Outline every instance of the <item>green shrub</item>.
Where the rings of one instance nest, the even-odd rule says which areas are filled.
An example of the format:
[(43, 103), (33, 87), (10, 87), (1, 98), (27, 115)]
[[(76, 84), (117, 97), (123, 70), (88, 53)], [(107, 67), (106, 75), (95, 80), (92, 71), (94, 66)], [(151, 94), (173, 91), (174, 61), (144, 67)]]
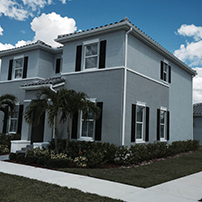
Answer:
[(16, 161), (18, 162), (25, 163), (26, 161), (25, 153), (17, 153), (16, 156)]
[(9, 156), (10, 161), (16, 161), (16, 157), (17, 157), (16, 153), (10, 153)]
[(54, 168), (68, 168), (72, 167), (72, 159), (70, 158), (66, 159), (49, 159), (47, 162), (47, 167)]
[(125, 165), (129, 165), (130, 163), (130, 158), (131, 154), (130, 150), (126, 147), (122, 146), (119, 146), (117, 149), (116, 153), (115, 154), (115, 158), (114, 160), (116, 164)]
[(79, 156), (75, 158), (73, 162), (75, 163), (76, 167), (81, 168), (83, 168), (87, 167), (88, 159), (84, 156)]
[(9, 147), (8, 149), (8, 145), (0, 144), (0, 154), (6, 154), (10, 152)]

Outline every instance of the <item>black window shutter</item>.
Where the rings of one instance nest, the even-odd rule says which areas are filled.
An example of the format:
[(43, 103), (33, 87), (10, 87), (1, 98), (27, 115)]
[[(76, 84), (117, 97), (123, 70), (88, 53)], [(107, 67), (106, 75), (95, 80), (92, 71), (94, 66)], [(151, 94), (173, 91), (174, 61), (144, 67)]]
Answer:
[(7, 128), (8, 114), (7, 116), (8, 112), (8, 108), (6, 105), (4, 112), (3, 126), (3, 131), (1, 132), (6, 133), (7, 132)]
[(78, 113), (75, 113), (73, 117), (72, 124), (72, 133), (71, 138), (73, 139), (77, 139), (77, 135), (78, 121)]
[(161, 79), (164, 80), (164, 70), (163, 65), (164, 67), (164, 63), (165, 62), (161, 61), (161, 70), (160, 75), (161, 73)]
[(168, 82), (171, 83), (171, 66), (169, 64), (168, 69)]
[(21, 134), (22, 125), (23, 111), (24, 105), (20, 105), (19, 108), (18, 120), (17, 133), (17, 134)]
[(103, 106), (103, 102), (97, 102), (97, 105), (101, 110), (100, 116), (98, 120), (96, 121), (95, 126), (95, 140), (100, 141), (101, 141), (102, 129), (102, 116)]
[(23, 73), (23, 77), (21, 78), (27, 78), (27, 71), (28, 61), (28, 57), (25, 57), (24, 60)]
[(136, 105), (134, 104), (132, 104), (132, 108), (131, 121), (131, 142), (135, 142), (135, 134), (136, 120)]
[(61, 59), (59, 57), (56, 61), (56, 67), (55, 71), (56, 75), (58, 73), (60, 73), (60, 67)]
[(167, 111), (167, 140), (171, 139), (170, 138), (170, 113), (171, 112)]
[(146, 123), (145, 128), (146, 126), (145, 135), (145, 141), (149, 141), (149, 107), (146, 107)]
[(157, 109), (157, 141), (161, 140), (160, 139), (160, 109)]
[(76, 55), (76, 64), (75, 71), (81, 71), (81, 63), (82, 49), (82, 45), (78, 45), (80, 46), (77, 46)]
[(99, 69), (104, 68), (105, 68), (105, 64), (106, 54), (106, 40), (102, 41), (100, 43), (100, 49), (99, 64)]
[(13, 63), (13, 59), (9, 61), (9, 67), (8, 76), (8, 80), (11, 80), (12, 78), (12, 73)]

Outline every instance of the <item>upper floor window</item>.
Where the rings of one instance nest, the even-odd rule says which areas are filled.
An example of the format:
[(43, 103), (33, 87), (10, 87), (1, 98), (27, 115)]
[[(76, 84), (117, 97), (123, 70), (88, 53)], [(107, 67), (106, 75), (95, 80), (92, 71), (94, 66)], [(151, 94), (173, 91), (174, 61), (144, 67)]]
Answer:
[(98, 64), (98, 43), (94, 43), (94, 44), (85, 45), (85, 60), (84, 64), (85, 64), (84, 68), (86, 69), (93, 68), (97, 68)]
[(23, 58), (17, 58), (19, 59), (15, 59), (14, 62), (14, 78), (22, 78), (23, 68)]
[(77, 46), (76, 51), (76, 62), (75, 71), (87, 70), (88, 69), (105, 68), (106, 54), (106, 40), (102, 41), (99, 41), (99, 39), (94, 39), (96, 40), (92, 40), (83, 42), (83, 45), (81, 45)]
[(55, 73), (58, 74), (56, 73), (60, 73), (61, 69), (61, 58), (57, 58), (56, 61)]
[(161, 61), (161, 79), (165, 81), (166, 82), (171, 83), (171, 66), (169, 65), (165, 62)]
[(19, 57), (15, 57), (15, 58), (10, 60), (9, 62), (8, 75), (8, 80), (14, 79), (27, 78), (27, 73), (28, 61), (28, 57), (20, 56)]

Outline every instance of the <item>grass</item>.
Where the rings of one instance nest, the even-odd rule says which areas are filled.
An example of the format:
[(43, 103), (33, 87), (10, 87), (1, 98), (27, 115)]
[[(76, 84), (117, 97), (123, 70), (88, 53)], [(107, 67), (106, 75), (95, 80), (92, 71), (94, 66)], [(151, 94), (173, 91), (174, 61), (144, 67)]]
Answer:
[(99, 196), (95, 194), (85, 193), (75, 189), (68, 189), (68, 188), (42, 182), (36, 180), (32, 180), (27, 178), (11, 175), (0, 173), (0, 201), (5, 202), (39, 202), (43, 201), (54, 202), (82, 202), (112, 202), (119, 201), (121, 202), (121, 200), (117, 200)]
[(202, 149), (199, 151), (183, 155), (175, 158), (171, 158), (146, 165), (137, 167), (125, 168), (93, 169), (80, 169), (74, 168), (58, 169), (61, 171), (84, 175), (113, 181), (123, 183), (140, 187), (147, 188), (159, 184), (175, 179), (192, 174), (197, 172), (202, 171)]

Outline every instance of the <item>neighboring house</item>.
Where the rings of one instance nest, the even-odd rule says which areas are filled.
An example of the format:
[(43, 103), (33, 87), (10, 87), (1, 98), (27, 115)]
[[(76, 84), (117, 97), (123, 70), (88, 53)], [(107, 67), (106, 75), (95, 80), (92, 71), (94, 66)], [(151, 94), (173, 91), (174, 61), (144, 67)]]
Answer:
[[(0, 84), (0, 94), (10, 93), (16, 95), (19, 101), (16, 112), (8, 121), (2, 132), (14, 132), (21, 133), (21, 137), (23, 144), (38, 142), (46, 142), (51, 140), (53, 132), (47, 123), (47, 119), (45, 113), (42, 118), (40, 126), (36, 127), (26, 124), (23, 118), (23, 112), (35, 96), (37, 90), (42, 86), (49, 86), (56, 90), (61, 87), (78, 91), (83, 91), (101, 108), (102, 112), (100, 119), (96, 122), (92, 119), (88, 119), (88, 127), (85, 129), (82, 117), (79, 115), (74, 118), (73, 129), (71, 140), (99, 141), (113, 143), (117, 145), (125, 145), (129, 146), (138, 143), (151, 143), (159, 141), (165, 141), (169, 142), (180, 140), (192, 139), (193, 135), (192, 100), (192, 78), (197, 73), (141, 31), (125, 18), (121, 21), (116, 23), (85, 31), (65, 35), (61, 35), (55, 40), (64, 46), (57, 49), (53, 48), (40, 41), (29, 45), (0, 52), (0, 58), (2, 58)], [(59, 138), (66, 138), (66, 131), (67, 123), (59, 125)], [(0, 116), (0, 123), (2, 123), (3, 116)]]
[(193, 107), (193, 138), (194, 140), (198, 140), (201, 142), (199, 142), (202, 147), (202, 103), (196, 103), (198, 104), (194, 104)]

